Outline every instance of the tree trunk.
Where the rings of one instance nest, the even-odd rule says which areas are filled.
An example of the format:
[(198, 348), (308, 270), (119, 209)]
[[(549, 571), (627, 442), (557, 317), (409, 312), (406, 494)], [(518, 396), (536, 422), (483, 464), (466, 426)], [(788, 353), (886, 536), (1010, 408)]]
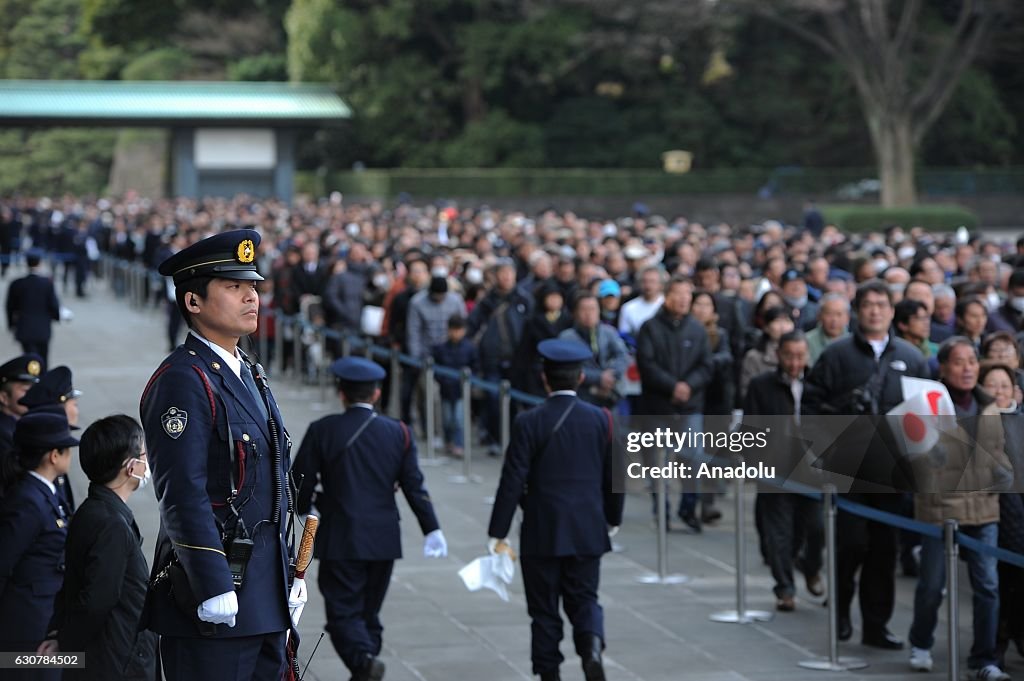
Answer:
[(868, 112), (870, 131), (879, 169), (881, 188), (881, 203), (883, 207), (892, 207), (912, 205), (917, 201), (915, 178), (915, 158), (916, 146), (913, 139), (911, 119), (909, 115), (880, 111)]
[(463, 88), (462, 103), (464, 122), (467, 124), (480, 121), (487, 115), (487, 104), (484, 96), (482, 83), (479, 78), (473, 77), (462, 84)]

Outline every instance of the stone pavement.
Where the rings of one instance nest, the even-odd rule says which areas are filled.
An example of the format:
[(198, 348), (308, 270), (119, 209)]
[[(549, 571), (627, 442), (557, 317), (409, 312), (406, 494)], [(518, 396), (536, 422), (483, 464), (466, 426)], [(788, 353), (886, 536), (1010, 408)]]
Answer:
[[(834, 678), (836, 674), (799, 669), (796, 662), (826, 653), (826, 610), (801, 587), (796, 612), (779, 614), (773, 621), (742, 626), (709, 622), (710, 613), (734, 608), (734, 527), (731, 497), (719, 501), (726, 517), (699, 536), (676, 530), (669, 535), (669, 567), (692, 578), (687, 584), (668, 586), (639, 584), (636, 579), (656, 566), (655, 538), (646, 494), (627, 498), (625, 521), (616, 539), (625, 549), (603, 560), (601, 599), (605, 612), (608, 646), (605, 657), (608, 679), (628, 681), (780, 681)], [(485, 553), (486, 527), (500, 466), (500, 460), (479, 456), (472, 463), (481, 483), (455, 484), (450, 478), (461, 471), (461, 464), (453, 461), (423, 469), (450, 547), (448, 559), (430, 560), (422, 558), (422, 534), (402, 500), (404, 560), (398, 562), (383, 613), (387, 678), (392, 681), (459, 679), (502, 681), (531, 678), (529, 659), (529, 624), (519, 576), (510, 588), (511, 603), (502, 603), (492, 592), (467, 593), (456, 573), (466, 562)], [(89, 298), (79, 301), (68, 291), (61, 300), (76, 313), (73, 321), (55, 327), (50, 364), (72, 367), (76, 386), (84, 392), (80, 402), (82, 425), (119, 411), (137, 417), (140, 392), (166, 352), (162, 313), (135, 310), (109, 293), (105, 282), (91, 281)], [(886, 652), (846, 643), (840, 647), (842, 654), (863, 657), (871, 666), (844, 676), (857, 679), (945, 678), (945, 619), (943, 610), (934, 651), (937, 670), (928, 676), (907, 671), (907, 652)], [(272, 385), (297, 448), (308, 423), (337, 408), (335, 402), (321, 403), (319, 390), (278, 378)], [(748, 608), (773, 610), (770, 575), (759, 559), (752, 520), (748, 520), (746, 537), (749, 557)], [(324, 624), (323, 605), (316, 583), (316, 563), (309, 572), (310, 599), (301, 621), (303, 664), (311, 653)], [(349, 678), (326, 636), (304, 678), (315, 681)], [(158, 526), (157, 507), (151, 490), (134, 496), (131, 503), (147, 541), (145, 550), (149, 558)], [(911, 615), (914, 581), (900, 576), (892, 631), (905, 637)], [(961, 570), (961, 647), (963, 660), (970, 645), (970, 593), (965, 570)], [(569, 634), (563, 644), (563, 679), (583, 679)], [(21, 351), (8, 332), (0, 333), (0, 357), (5, 359)], [(75, 467), (71, 476), (79, 498), (85, 498), (85, 476)], [(1024, 661), (1010, 653), (1009, 672), (1024, 675)], [(0, 285), (0, 297), (5, 298), (10, 275)]]

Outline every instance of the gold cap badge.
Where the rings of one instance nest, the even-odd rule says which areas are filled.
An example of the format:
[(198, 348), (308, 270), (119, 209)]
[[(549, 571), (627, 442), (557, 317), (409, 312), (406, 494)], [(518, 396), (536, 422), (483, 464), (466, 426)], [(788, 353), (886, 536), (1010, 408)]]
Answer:
[(239, 243), (236, 254), (237, 260), (241, 263), (246, 264), (253, 263), (255, 256), (255, 247), (253, 241), (249, 239), (245, 239)]
[(39, 361), (35, 360), (30, 360), (27, 365), (27, 371), (30, 375), (35, 376), (39, 376), (41, 372), (41, 365)]

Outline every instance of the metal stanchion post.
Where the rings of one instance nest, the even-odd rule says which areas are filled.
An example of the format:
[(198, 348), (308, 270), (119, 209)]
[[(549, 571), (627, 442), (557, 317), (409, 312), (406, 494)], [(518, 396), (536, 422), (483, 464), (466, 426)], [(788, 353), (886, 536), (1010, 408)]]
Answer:
[(802, 661), (797, 664), (802, 668), (825, 671), (844, 671), (866, 668), (868, 663), (858, 658), (838, 656), (837, 621), (838, 615), (836, 575), (836, 513), (835, 486), (827, 483), (823, 490), (823, 502), (825, 522), (827, 584), (828, 618), (827, 632), (829, 653), (828, 657)]
[(286, 360), (284, 350), (284, 338), (286, 326), (281, 315), (275, 318), (275, 336), (274, 340), (275, 350), (274, 356), (278, 363), (280, 373), (283, 377), (286, 367)]
[[(669, 574), (667, 563), (667, 543), (668, 521), (666, 514), (667, 484), (665, 478), (658, 478), (655, 487), (655, 495), (657, 531), (657, 572), (644, 574), (637, 577), (636, 581), (643, 584), (659, 584), (663, 585), (687, 583), (690, 577), (680, 574)], [(659, 466), (664, 467), (667, 463), (667, 450), (661, 450)]]
[(327, 339), (324, 333), (319, 329), (315, 336), (316, 340), (320, 345), (321, 350), (320, 355), (320, 359), (317, 364), (316, 371), (317, 379), (319, 390), (319, 400), (321, 405), (325, 404), (327, 400), (327, 391), (326, 387), (327, 381), (326, 345)]
[(948, 651), (947, 678), (953, 681), (957, 681), (959, 668), (959, 611), (958, 588), (958, 568), (959, 546), (956, 540), (958, 529), (958, 522), (954, 519), (949, 519), (944, 522), (944, 534), (946, 569), (946, 585), (948, 640)]
[(389, 411), (391, 416), (397, 419), (401, 419), (401, 365), (399, 357), (399, 350), (393, 347), (390, 351), (390, 370)]
[(434, 362), (433, 357), (428, 356), (425, 360), (422, 375), (425, 406), (425, 417), (426, 459), (432, 461), (435, 457), (434, 441), (435, 435), (435, 391)]
[(499, 387), (500, 430), (500, 449), (502, 456), (507, 450), (510, 438), (511, 404), (510, 383), (507, 379), (501, 381)]
[[(711, 621), (723, 623), (735, 623), (744, 624), (769, 621), (773, 618), (773, 614), (767, 611), (755, 610), (746, 610), (746, 587), (745, 580), (747, 567), (746, 562), (744, 478), (737, 478), (735, 482), (735, 545), (736, 567), (736, 609), (732, 611), (724, 611), (715, 613), (710, 616)], [(742, 469), (743, 463), (743, 458), (738, 456), (738, 464)]]
[(257, 334), (257, 352), (261, 363), (267, 366), (267, 360), (269, 348), (266, 324), (267, 326), (267, 316), (265, 315), (258, 321)]
[(450, 478), (451, 482), (461, 484), (482, 482), (482, 477), (471, 474), (472, 448), (472, 396), (471, 371), (467, 366), (461, 370), (460, 382), (462, 393), (462, 412), (464, 445), (463, 450), (463, 472)]
[(303, 342), (302, 340), (303, 326), (300, 320), (296, 319), (293, 323), (293, 366), (294, 374), (300, 384), (303, 382)]

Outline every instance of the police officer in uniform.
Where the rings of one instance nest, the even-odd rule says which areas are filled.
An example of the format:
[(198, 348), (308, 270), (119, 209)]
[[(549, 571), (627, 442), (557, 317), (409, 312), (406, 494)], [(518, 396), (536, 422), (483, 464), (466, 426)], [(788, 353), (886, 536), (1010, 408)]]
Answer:
[(587, 681), (605, 680), (601, 656), (604, 645), (603, 611), (597, 600), (601, 555), (610, 550), (610, 538), (621, 524), (624, 496), (612, 492), (612, 418), (609, 412), (578, 399), (575, 389), (583, 382), (582, 363), (593, 357), (590, 349), (578, 342), (550, 339), (537, 344), (543, 363), (543, 378), (549, 397), (543, 404), (516, 416), (489, 524), (489, 549), (496, 552), (507, 537), (517, 506), (523, 507), (520, 549), (524, 584), (531, 623), (531, 652), (533, 671), (544, 681), (557, 681), (562, 657), (559, 651), (563, 625), (559, 610), (560, 601), (572, 625), (574, 642)]
[(38, 355), (29, 352), (0, 365), (0, 458), (8, 454), (13, 446), (13, 436), (17, 419), (27, 412), (27, 408), (18, 402), (32, 386), (39, 382), (42, 371), (42, 358)]
[[(65, 415), (70, 425), (77, 428), (79, 420), (78, 398), (83, 394), (73, 387), (71, 370), (65, 366), (59, 366), (46, 372), (25, 394), (18, 402), (30, 412), (43, 411)], [(66, 473), (57, 478), (56, 482), (58, 493), (69, 515), (73, 515), (77, 508), (70, 480)]]
[[(78, 445), (63, 414), (41, 412), (28, 414), (19, 419), (14, 436), (14, 452), (4, 466), (1, 482), (6, 490), (0, 509), (0, 643), (0, 651), (32, 653), (45, 638), (56, 596), (62, 585), (64, 576), (64, 552), (67, 534), (67, 513), (61, 503), (55, 483), (57, 476), (67, 472), (72, 460), (71, 448)], [(60, 670), (39, 670), (16, 672), (5, 670), (2, 678), (60, 679)]]
[(293, 511), (287, 476), (290, 443), (279, 411), (259, 365), (253, 366), (237, 346), (240, 338), (256, 331), (259, 305), (255, 282), (262, 280), (253, 262), (261, 236), (251, 229), (219, 233), (178, 252), (160, 265), (159, 274), (174, 277), (177, 303), (191, 330), (185, 342), (167, 357), (152, 376), (141, 398), (141, 414), (161, 519), (150, 586), (141, 624), (161, 635), (160, 653), (166, 679), (205, 680), (279, 679), (286, 668), (286, 634), (293, 627), (289, 609), (305, 601), (305, 585), (297, 578), (289, 588), (290, 551), (288, 525)]
[(319, 560), (319, 585), (325, 601), (328, 631), (334, 647), (356, 681), (379, 680), (384, 676), (385, 666), (377, 657), (381, 650), (383, 629), (379, 616), (395, 560), (402, 557), (398, 507), (395, 500), (396, 487), (400, 487), (425, 536), (424, 556), (441, 558), (447, 556), (447, 546), (418, 466), (416, 445), (409, 428), (401, 422), (378, 414), (374, 409), (386, 371), (378, 365), (363, 358), (349, 357), (335, 361), (331, 366), (345, 410), (344, 414), (327, 416), (309, 425), (293, 467), (293, 479), (302, 480), (297, 505), (299, 514), (309, 513), (318, 480), (322, 488), (314, 500), (322, 518), (314, 553)]

